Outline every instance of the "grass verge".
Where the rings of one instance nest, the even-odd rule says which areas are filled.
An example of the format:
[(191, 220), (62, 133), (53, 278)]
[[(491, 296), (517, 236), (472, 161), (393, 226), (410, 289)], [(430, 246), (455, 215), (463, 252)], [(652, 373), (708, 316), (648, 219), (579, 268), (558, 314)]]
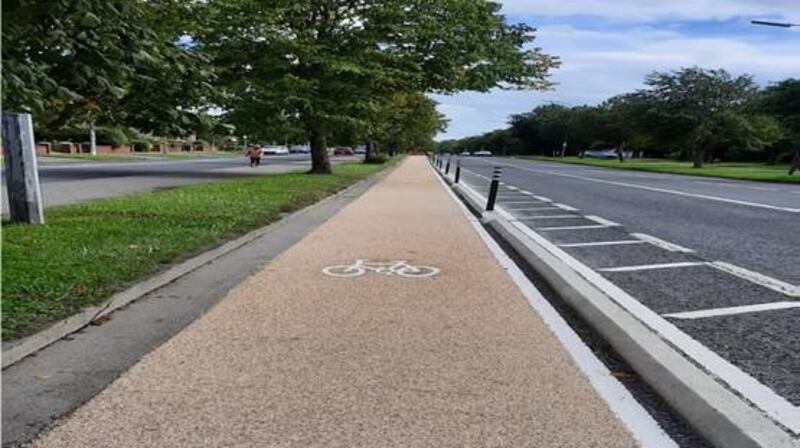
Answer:
[(616, 160), (582, 159), (575, 157), (557, 158), (538, 156), (524, 156), (524, 158), (538, 160), (620, 169), (698, 176), (769, 182), (788, 183), (800, 183), (800, 175), (788, 175), (788, 165), (772, 165), (752, 163), (716, 163), (712, 165), (707, 165), (702, 168), (693, 168), (691, 162), (686, 162), (658, 159), (645, 159), (627, 160), (621, 164)]
[(4, 341), (28, 335), (55, 321), (69, 316), (90, 305), (98, 304), (137, 279), (156, 272), (165, 266), (246, 232), (278, 220), (283, 212), (289, 212), (311, 204), (388, 166), (357, 164), (336, 165), (332, 175), (309, 175), (301, 173), (280, 174), (198, 185), (185, 186), (164, 191), (107, 199), (46, 210), (47, 224), (42, 226), (4, 224), (2, 251), (2, 335)]

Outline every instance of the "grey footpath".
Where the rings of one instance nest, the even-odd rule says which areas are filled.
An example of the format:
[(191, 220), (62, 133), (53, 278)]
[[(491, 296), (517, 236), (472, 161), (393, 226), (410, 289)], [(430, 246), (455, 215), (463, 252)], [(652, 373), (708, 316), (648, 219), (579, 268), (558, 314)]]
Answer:
[[(382, 172), (358, 183), (318, 203), (287, 216), (279, 221), (186, 262), (131, 288), (127, 293), (127, 301), (116, 311), (105, 310), (106, 316), (50, 344), (4, 369), (2, 373), (2, 444), (3, 448), (20, 446), (51, 425), (55, 419), (72, 411), (98, 393), (141, 358), (209, 310), (231, 289), (256, 272), (265, 264), (296, 243), (392, 171), (391, 167)], [(163, 286), (153, 289), (148, 283), (166, 275), (175, 278), (160, 278)], [(137, 296), (131, 290), (143, 292)]]
[(611, 345), (658, 393), (715, 446), (729, 448), (799, 448), (798, 440), (752, 407), (737, 395), (721, 386), (713, 377), (692, 363), (650, 329), (613, 302), (605, 293), (545, 247), (525, 236), (506, 220), (493, 212), (485, 212), (482, 204), (467, 191), (452, 183), (452, 179), (440, 173), (452, 186), (455, 192), (476, 215), (481, 216), (485, 226), (490, 228), (535, 270), (588, 322), (608, 341)]

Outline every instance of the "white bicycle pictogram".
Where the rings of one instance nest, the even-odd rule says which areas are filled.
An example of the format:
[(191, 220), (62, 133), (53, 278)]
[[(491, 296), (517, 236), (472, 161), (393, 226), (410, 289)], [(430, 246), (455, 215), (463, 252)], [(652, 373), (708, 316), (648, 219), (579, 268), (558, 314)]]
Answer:
[(405, 260), (401, 260), (381, 262), (373, 262), (362, 259), (357, 259), (352, 265), (337, 265), (325, 267), (322, 271), (327, 275), (335, 277), (355, 277), (363, 275), (370, 271), (378, 274), (387, 275), (396, 275), (408, 278), (416, 278), (429, 277), (438, 274), (440, 269), (430, 266), (416, 266), (409, 263)]

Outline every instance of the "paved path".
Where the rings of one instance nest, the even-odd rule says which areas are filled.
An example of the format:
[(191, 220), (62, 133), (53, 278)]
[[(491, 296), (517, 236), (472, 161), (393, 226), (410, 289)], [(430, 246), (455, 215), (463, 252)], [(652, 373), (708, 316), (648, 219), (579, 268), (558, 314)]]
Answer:
[[(629, 447), (637, 444), (533, 309), (428, 167), (423, 157), (411, 158), (377, 186), (238, 287), (215, 308), (148, 356), (34, 445), (40, 447), (228, 446), (245, 447), (468, 447)], [(353, 263), (356, 259), (400, 260), (441, 269), (438, 275), (416, 279), (370, 272), (350, 279), (323, 275), (324, 267)]]
[[(44, 205), (48, 207), (102, 198), (150, 191), (182, 185), (229, 179), (260, 174), (269, 174), (289, 172), (310, 167), (310, 156), (306, 155), (270, 156), (262, 159), (262, 166), (254, 169), (249, 168), (244, 157), (221, 158), (196, 158), (117, 162), (91, 162), (66, 159), (57, 160), (49, 159), (41, 159), (39, 169)], [(8, 214), (5, 183), (2, 184), (2, 214)], [(331, 158), (334, 163), (353, 159), (352, 158)]]

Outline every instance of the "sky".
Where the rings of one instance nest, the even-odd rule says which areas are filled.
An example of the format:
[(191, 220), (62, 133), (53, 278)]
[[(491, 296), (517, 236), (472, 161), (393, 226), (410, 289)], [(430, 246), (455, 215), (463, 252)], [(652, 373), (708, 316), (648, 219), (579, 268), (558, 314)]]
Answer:
[(432, 95), (440, 103), (438, 108), (450, 121), (447, 131), (437, 136), (438, 140), (464, 137), (506, 127), (509, 115), (529, 111), (539, 105), (553, 102), (566, 105), (597, 104), (612, 96), (642, 88), (644, 76), (655, 70), (664, 71), (686, 67), (723, 68), (734, 74), (751, 74), (762, 86), (790, 77), (800, 77), (800, 27), (791, 29), (755, 26), (748, 23), (752, 18), (800, 23), (800, 0), (502, 0), (504, 13), (509, 22), (523, 22), (537, 28), (535, 46), (561, 59), (561, 67), (553, 71), (551, 80), (557, 83), (551, 91), (509, 91), (495, 90), (483, 94), (470, 92), (447, 96)]

